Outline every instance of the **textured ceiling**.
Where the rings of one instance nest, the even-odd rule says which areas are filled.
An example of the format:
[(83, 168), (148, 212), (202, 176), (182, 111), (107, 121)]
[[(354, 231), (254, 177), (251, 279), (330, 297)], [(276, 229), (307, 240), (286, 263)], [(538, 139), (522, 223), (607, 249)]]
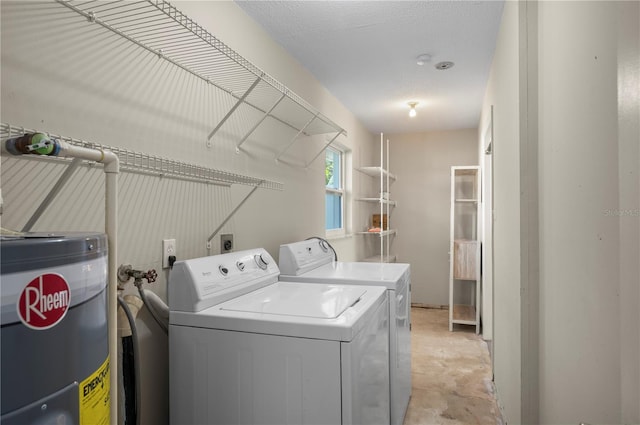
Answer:
[[(477, 127), (503, 8), (503, 1), (471, 1), (459, 0), (437, 1), (237, 1), (237, 4), (308, 70), (373, 132), (400, 133)], [(411, 120), (408, 115), (408, 101), (418, 101), (417, 116)], [(456, 66), (444, 71), (435, 69), (434, 65), (442, 61), (452, 61)], [(423, 66), (416, 65), (416, 56), (427, 53), (432, 59)]]

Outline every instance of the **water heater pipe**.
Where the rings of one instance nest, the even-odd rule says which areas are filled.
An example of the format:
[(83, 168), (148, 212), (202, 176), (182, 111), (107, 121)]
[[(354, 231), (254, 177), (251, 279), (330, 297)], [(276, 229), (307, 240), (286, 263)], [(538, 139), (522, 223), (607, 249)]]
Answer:
[(77, 158), (103, 163), (105, 176), (105, 231), (107, 235), (109, 252), (108, 277), (108, 339), (110, 366), (110, 421), (112, 425), (116, 425), (118, 420), (117, 398), (118, 392), (118, 367), (117, 306), (118, 308), (117, 293), (117, 206), (119, 163), (117, 155), (110, 151), (96, 148), (87, 148), (73, 145), (60, 140), (54, 140), (44, 137), (37, 140), (31, 137), (29, 138), (35, 142), (20, 143), (25, 140), (19, 137), (7, 140), (2, 146), (3, 150), (14, 155), (30, 154)]

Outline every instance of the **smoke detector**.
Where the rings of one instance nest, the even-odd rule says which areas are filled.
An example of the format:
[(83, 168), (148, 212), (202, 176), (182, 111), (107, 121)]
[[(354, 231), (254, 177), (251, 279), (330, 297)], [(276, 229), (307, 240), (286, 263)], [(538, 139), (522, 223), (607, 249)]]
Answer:
[(442, 61), (444, 62), (440, 62), (435, 65), (435, 68), (439, 70), (447, 70), (453, 67), (454, 65), (454, 63), (449, 61)]

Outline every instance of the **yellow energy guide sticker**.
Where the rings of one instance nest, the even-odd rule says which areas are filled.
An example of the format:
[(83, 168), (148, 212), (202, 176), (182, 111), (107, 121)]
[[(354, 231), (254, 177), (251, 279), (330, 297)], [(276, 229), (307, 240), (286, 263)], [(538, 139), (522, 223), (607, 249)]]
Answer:
[(79, 413), (81, 425), (108, 425), (110, 421), (110, 367), (109, 356), (104, 363), (92, 374), (80, 383), (79, 388)]

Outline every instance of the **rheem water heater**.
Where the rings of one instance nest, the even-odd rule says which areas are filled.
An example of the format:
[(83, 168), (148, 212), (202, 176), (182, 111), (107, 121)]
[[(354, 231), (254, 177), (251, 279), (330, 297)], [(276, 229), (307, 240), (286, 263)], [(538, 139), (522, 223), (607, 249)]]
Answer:
[(30, 234), (0, 238), (1, 350), (1, 414), (0, 421), (3, 425), (18, 424), (109, 424), (110, 392), (107, 316), (107, 237), (102, 234)]

